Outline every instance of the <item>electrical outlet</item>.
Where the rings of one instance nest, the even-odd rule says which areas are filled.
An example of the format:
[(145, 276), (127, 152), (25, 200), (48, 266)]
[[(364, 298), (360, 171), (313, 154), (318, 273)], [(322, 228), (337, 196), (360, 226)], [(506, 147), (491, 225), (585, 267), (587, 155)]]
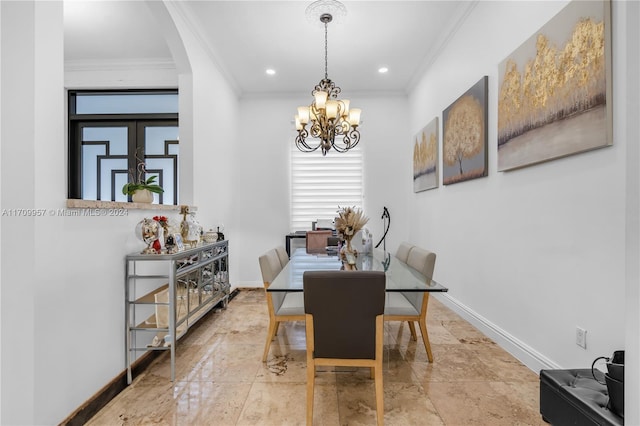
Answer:
[(577, 345), (585, 349), (586, 349), (586, 337), (587, 331), (584, 329), (580, 327), (576, 327), (576, 345)]

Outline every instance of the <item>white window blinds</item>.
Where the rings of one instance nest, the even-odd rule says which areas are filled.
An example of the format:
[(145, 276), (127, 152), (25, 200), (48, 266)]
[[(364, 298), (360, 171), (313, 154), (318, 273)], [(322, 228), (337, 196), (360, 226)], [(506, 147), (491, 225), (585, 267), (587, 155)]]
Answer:
[(292, 141), (291, 162), (291, 227), (292, 231), (310, 230), (312, 222), (322, 219), (335, 219), (339, 207), (354, 206), (362, 208), (363, 200), (363, 168), (362, 151), (360, 146), (343, 153), (332, 150), (324, 157), (319, 150), (311, 153), (300, 152)]

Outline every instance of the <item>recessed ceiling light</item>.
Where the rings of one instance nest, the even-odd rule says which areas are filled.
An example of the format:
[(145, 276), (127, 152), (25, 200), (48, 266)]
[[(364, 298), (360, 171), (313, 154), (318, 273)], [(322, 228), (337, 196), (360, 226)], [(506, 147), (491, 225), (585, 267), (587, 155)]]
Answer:
[(273, 69), (266, 69), (266, 74), (271, 75), (275, 75), (276, 73), (277, 72)]
[(379, 73), (383, 74), (388, 72), (388, 68), (386, 67), (380, 67), (378, 70)]

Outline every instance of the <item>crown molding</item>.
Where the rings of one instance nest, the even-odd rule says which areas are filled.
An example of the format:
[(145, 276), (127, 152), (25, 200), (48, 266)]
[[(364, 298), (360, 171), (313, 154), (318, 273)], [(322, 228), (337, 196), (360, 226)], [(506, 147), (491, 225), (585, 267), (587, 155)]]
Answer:
[[(312, 97), (308, 93), (297, 90), (288, 90), (275, 93), (271, 91), (259, 92), (245, 92), (239, 97), (241, 100), (262, 99), (274, 99), (274, 96), (279, 99), (286, 99), (290, 98), (299, 100), (304, 96), (306, 102), (310, 103), (312, 101)], [(407, 93), (403, 90), (350, 90), (347, 92), (343, 92), (344, 97), (354, 100), (359, 98), (361, 99), (387, 97), (394, 97), (407, 98)]]
[(156, 70), (160, 69), (171, 70), (177, 70), (174, 61), (170, 58), (149, 58), (143, 59), (137, 58), (135, 59), (128, 59), (106, 60), (102, 59), (76, 60), (65, 60), (64, 65), (65, 71), (71, 72), (80, 71), (110, 71), (143, 70), (151, 69)]
[(204, 31), (203, 32), (201, 21), (184, 2), (166, 2), (167, 9), (174, 12), (187, 24), (186, 27), (191, 33), (204, 50), (211, 60), (215, 67), (219, 70), (223, 77), (231, 87), (238, 98), (242, 95), (242, 91), (238, 83), (231, 73), (223, 64), (219, 56), (216, 52), (214, 47), (209, 43)]
[(453, 37), (457, 33), (473, 10), (481, 0), (475, 0), (468, 2), (459, 2), (457, 9), (453, 16), (449, 21), (446, 30), (441, 32), (438, 38), (421, 62), (421, 65), (415, 71), (406, 87), (406, 93), (410, 93), (416, 86), (426, 72), (442, 53)]

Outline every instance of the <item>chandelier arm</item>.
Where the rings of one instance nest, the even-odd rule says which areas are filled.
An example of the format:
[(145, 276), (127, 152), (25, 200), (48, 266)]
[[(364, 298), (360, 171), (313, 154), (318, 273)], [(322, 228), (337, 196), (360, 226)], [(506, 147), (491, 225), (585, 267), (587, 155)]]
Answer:
[(358, 130), (352, 127), (348, 132), (344, 134), (342, 145), (339, 145), (337, 142), (333, 143), (333, 147), (337, 152), (343, 153), (348, 151), (356, 146), (360, 140), (360, 134)]
[(305, 143), (301, 143), (303, 144), (298, 144), (296, 145), (299, 150), (303, 152), (313, 152), (317, 150), (321, 145), (321, 144), (316, 145), (318, 146), (312, 147), (310, 146)]
[(298, 135), (295, 140), (296, 145), (299, 150), (303, 152), (312, 152), (316, 150), (317, 150), (320, 145), (316, 146), (315, 148), (308, 145), (306, 141), (306, 137), (308, 136), (308, 133), (305, 128), (301, 130), (299, 130)]
[(309, 152), (313, 151), (311, 147), (307, 145), (305, 141), (301, 139), (296, 139), (296, 143), (298, 148), (299, 149), (302, 151)]
[(336, 144), (334, 144), (333, 147), (336, 151), (340, 153), (344, 153), (348, 151), (348, 149), (340, 146)]
[(311, 126), (310, 131), (311, 137), (323, 139), (322, 138), (323, 134), (327, 133), (325, 132), (324, 127), (321, 122), (316, 122)]
[(341, 119), (336, 119), (335, 124), (335, 134), (338, 135), (346, 135), (349, 129), (349, 125), (348, 124), (344, 119), (340, 118)]
[(351, 142), (352, 141), (353, 141), (350, 145), (349, 149), (353, 148), (359, 143), (360, 139), (360, 132), (354, 127), (348, 132), (348, 136)]

